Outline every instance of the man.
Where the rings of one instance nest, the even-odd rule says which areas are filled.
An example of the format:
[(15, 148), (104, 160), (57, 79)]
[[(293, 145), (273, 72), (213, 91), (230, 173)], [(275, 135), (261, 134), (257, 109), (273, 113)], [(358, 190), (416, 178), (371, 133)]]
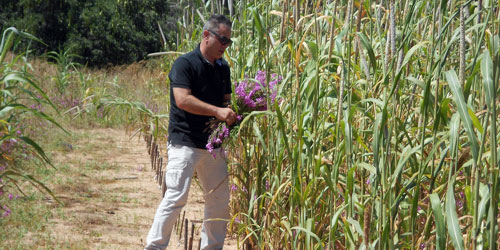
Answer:
[(227, 221), (229, 217), (229, 194), (227, 165), (220, 149), (216, 151), (215, 159), (205, 148), (210, 132), (206, 131), (207, 123), (212, 117), (224, 121), (229, 125), (233, 124), (237, 119), (236, 115), (232, 109), (222, 106), (224, 102), (230, 100), (231, 90), (229, 65), (222, 57), (225, 50), (231, 43), (231, 21), (223, 15), (213, 15), (203, 26), (202, 40), (198, 47), (191, 52), (181, 56), (175, 61), (169, 74), (171, 104), (167, 146), (168, 152), (168, 162), (165, 180), (167, 188), (164, 198), (157, 209), (153, 224), (147, 237), (146, 249), (165, 249), (168, 244), (174, 223), (187, 201), (189, 189), (194, 171), (196, 171), (204, 193), (205, 203), (204, 219), (201, 236), (201, 249), (221, 249), (224, 243)]

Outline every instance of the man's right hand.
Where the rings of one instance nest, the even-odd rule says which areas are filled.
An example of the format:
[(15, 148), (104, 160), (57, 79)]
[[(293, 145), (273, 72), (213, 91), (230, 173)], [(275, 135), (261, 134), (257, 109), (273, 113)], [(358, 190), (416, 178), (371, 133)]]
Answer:
[(218, 108), (216, 114), (216, 118), (221, 121), (225, 121), (229, 126), (236, 122), (237, 120), (237, 116), (235, 112), (230, 108)]

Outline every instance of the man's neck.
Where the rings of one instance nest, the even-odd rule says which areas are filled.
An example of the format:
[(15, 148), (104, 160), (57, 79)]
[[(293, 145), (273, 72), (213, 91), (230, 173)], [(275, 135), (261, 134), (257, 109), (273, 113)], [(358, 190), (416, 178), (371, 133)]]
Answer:
[(213, 65), (215, 61), (215, 59), (214, 58), (210, 58), (207, 53), (207, 49), (202, 42), (200, 45), (200, 50), (202, 55), (207, 61)]

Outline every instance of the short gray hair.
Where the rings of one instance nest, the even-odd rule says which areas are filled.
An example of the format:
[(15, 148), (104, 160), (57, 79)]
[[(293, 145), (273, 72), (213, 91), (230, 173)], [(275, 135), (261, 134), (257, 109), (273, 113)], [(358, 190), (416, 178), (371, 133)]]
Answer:
[(222, 24), (231, 29), (232, 25), (232, 23), (230, 19), (223, 15), (219, 15), (215, 14), (216, 15), (213, 15), (208, 19), (204, 25), (203, 30), (211, 30), (217, 32), (219, 29), (219, 25)]

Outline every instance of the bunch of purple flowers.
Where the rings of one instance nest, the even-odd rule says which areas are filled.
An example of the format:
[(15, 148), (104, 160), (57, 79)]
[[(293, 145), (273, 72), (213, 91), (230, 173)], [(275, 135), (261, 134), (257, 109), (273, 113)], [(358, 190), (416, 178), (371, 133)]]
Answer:
[(276, 86), (282, 79), (282, 77), (276, 74), (272, 74), (269, 82), (267, 81), (266, 76), (266, 71), (258, 71), (254, 79), (245, 79), (237, 84), (235, 88), (236, 99), (237, 99), (236, 105), (238, 109), (237, 111), (242, 114), (247, 113), (254, 111), (258, 111), (267, 110), (267, 95), (270, 99), (270, 103), (274, 103), (276, 97), (277, 91)]
[(237, 126), (244, 117), (253, 111), (263, 111), (268, 109), (267, 103), (269, 98), (270, 103), (274, 103), (277, 93), (276, 85), (282, 81), (282, 77), (273, 73), (268, 81), (266, 71), (261, 71), (259, 70), (254, 79), (246, 78), (240, 82), (236, 83), (235, 89), (236, 101), (232, 107), (237, 114), (238, 122), (230, 127), (228, 127), (224, 121), (212, 120), (209, 125), (209, 130), (211, 131), (206, 148), (215, 158), (214, 148), (221, 146), (225, 139), (230, 137), (230, 131), (233, 127)]

